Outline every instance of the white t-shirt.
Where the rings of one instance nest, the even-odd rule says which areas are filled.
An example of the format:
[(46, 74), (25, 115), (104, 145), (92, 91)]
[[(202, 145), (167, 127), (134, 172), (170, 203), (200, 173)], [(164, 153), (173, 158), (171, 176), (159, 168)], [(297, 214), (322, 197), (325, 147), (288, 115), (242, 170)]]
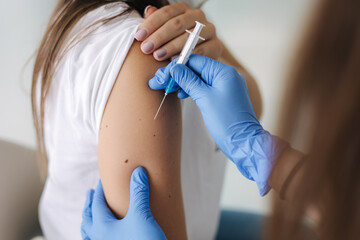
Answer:
[[(99, 128), (105, 106), (111, 90), (126, 56), (134, 40), (134, 35), (139, 25), (143, 20), (136, 11), (132, 11), (98, 28), (68, 51), (58, 66), (45, 103), (44, 136), (49, 161), (48, 176), (40, 203), (39, 212), (42, 229), (47, 240), (72, 240), (81, 239), (80, 229), (81, 223), (81, 216), (87, 189), (96, 187), (99, 180), (99, 175), (97, 161), (98, 136)], [(187, 229), (189, 239), (212, 239), (216, 231), (219, 214), (219, 203), (226, 158), (218, 151), (203, 122), (200, 112), (191, 99), (182, 102), (183, 120), (183, 134), (181, 167), (182, 183)], [(107, 6), (101, 7), (84, 16), (74, 28), (70, 37), (96, 21), (122, 12), (127, 6), (123, 3), (116, 3)]]

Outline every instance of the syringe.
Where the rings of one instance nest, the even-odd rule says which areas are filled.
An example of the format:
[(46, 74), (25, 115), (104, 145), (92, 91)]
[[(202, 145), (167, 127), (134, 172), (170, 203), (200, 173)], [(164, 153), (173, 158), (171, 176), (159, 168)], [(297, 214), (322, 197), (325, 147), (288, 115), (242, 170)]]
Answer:
[[(185, 65), (187, 62), (199, 39), (204, 40), (206, 40), (200, 36), (201, 29), (206, 26), (205, 25), (197, 21), (196, 20), (196, 25), (193, 32), (187, 30), (185, 31), (189, 33), (190, 34), (184, 46), (176, 63), (177, 64), (181, 64)], [(175, 83), (175, 81), (172, 77), (169, 83), (165, 89), (165, 94), (158, 109), (154, 118), (154, 120), (155, 120), (164, 102), (166, 97), (171, 91)]]

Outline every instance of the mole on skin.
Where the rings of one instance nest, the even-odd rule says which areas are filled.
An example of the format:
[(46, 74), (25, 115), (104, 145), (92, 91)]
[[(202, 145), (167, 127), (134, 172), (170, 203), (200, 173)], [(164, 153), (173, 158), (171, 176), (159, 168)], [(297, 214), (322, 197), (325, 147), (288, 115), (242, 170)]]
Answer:
[(126, 158), (125, 163), (128, 163), (128, 159), (127, 160)]
[(108, 128), (108, 125), (104, 126), (107, 128)]
[(157, 134), (153, 134), (154, 138), (156, 135)]

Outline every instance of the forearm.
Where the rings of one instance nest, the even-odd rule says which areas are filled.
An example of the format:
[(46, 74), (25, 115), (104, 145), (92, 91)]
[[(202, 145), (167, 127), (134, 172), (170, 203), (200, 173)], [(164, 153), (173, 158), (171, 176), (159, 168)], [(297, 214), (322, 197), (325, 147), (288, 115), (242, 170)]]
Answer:
[[(277, 161), (269, 178), (269, 184), (276, 192), (280, 193), (284, 184), (284, 183), (295, 166), (303, 159), (304, 155), (300, 152), (288, 146), (279, 157)], [(247, 86), (253, 107), (258, 120), (261, 116), (262, 112), (262, 101), (260, 92), (257, 84), (255, 80), (247, 70), (238, 62), (224, 44), (223, 46), (223, 50), (220, 61), (228, 65), (231, 65), (237, 69), (246, 79)], [(301, 168), (298, 173), (296, 173), (289, 183), (285, 192), (284, 198), (291, 200), (294, 196), (295, 191), (303, 170)]]
[(230, 65), (236, 68), (240, 74), (241, 73), (244, 76), (246, 80), (247, 86), (251, 100), (255, 113), (258, 119), (260, 119), (262, 114), (262, 98), (260, 92), (260, 91), (256, 82), (252, 75), (247, 71), (231, 53), (227, 47), (223, 44), (223, 50), (220, 59), (220, 61), (224, 63), (225, 64)]

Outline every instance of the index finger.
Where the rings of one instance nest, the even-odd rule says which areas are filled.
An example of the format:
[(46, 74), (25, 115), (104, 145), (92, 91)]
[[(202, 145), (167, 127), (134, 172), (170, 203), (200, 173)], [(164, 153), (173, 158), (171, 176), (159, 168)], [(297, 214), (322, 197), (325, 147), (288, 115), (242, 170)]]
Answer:
[(182, 2), (179, 3), (165, 6), (165, 7), (159, 9), (153, 13), (147, 18), (144, 21), (140, 26), (138, 31), (135, 35), (136, 40), (141, 41), (145, 39), (168, 21), (173, 18), (184, 13), (185, 13), (186, 10), (190, 8), (186, 3)]
[(197, 74), (201, 76), (201, 77), (207, 84), (212, 85), (212, 81), (216, 73), (221, 73), (225, 69), (230, 68), (234, 68), (228, 65), (227, 65), (215, 60), (208, 57), (195, 54), (192, 54), (189, 59), (187, 65), (187, 66)]
[[(176, 64), (177, 60), (178, 59), (176, 59), (171, 62), (165, 67), (158, 69), (154, 77), (149, 80), (148, 83), (149, 87), (154, 90), (159, 90), (166, 89), (166, 88), (169, 83), (171, 79), (170, 70), (170, 68)], [(175, 92), (175, 91), (179, 90), (180, 87), (175, 83), (173, 87), (172, 88), (171, 92)]]

